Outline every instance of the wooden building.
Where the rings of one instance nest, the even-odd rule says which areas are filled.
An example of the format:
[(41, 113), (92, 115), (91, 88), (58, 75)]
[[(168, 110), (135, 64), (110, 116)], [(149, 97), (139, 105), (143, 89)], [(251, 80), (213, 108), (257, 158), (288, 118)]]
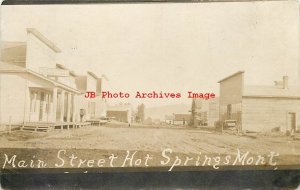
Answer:
[(191, 121), (191, 114), (174, 114), (174, 118), (173, 123), (175, 125), (188, 125)]
[[(33, 28), (27, 28), (27, 42), (2, 42), (1, 51), (0, 74), (0, 126), (4, 127), (8, 125), (17, 126), (22, 126), (22, 129), (30, 128), (36, 131), (39, 127), (44, 130), (55, 128), (57, 126), (63, 128), (76, 127), (76, 123), (80, 121), (80, 97), (85, 94), (77, 85), (76, 80), (79, 76), (65, 67), (63, 64), (58, 64), (57, 55), (62, 52), (57, 46), (37, 30)], [(100, 85), (92, 83), (96, 92)], [(101, 80), (97, 77), (96, 81)], [(89, 101), (86, 98), (85, 102)]]
[(123, 105), (119, 105), (111, 106), (107, 107), (107, 117), (120, 122), (131, 123), (133, 122), (132, 109), (131, 105), (129, 104), (121, 104)]
[(216, 123), (219, 119), (219, 97), (215, 97), (217, 98), (207, 99), (208, 100), (202, 99), (197, 99), (197, 98), (193, 100), (195, 103), (196, 121), (197, 125), (205, 125), (213, 127), (215, 126), (215, 121)]
[(0, 93), (0, 123), (3, 124), (11, 123), (16, 125), (31, 122), (42, 122), (46, 123), (65, 122), (73, 122), (76, 114), (74, 107), (74, 97), (81, 93), (76, 88), (74, 77), (68, 70), (57, 68), (56, 55), (62, 51), (57, 47), (48, 39), (35, 29), (29, 28), (27, 31), (27, 43), (9, 42), (7, 46), (2, 47), (2, 61), (0, 65), (0, 83), (1, 88)]
[[(105, 77), (100, 77), (95, 74), (95, 73), (88, 71), (86, 75), (81, 75), (76, 77), (76, 82), (78, 89), (83, 93), (79, 96), (78, 97), (77, 101), (78, 105), (78, 108), (82, 114), (80, 120), (82, 121), (86, 121), (103, 118), (106, 117), (106, 100), (101, 96), (103, 79), (108, 79)], [(95, 93), (95, 97), (84, 97), (86, 96), (85, 92), (93, 92)]]
[(246, 85), (244, 79), (244, 71), (240, 71), (219, 81), (220, 85), (220, 121), (229, 120), (236, 120), (240, 130), (244, 131), (265, 132), (278, 130), (284, 132), (288, 131), (293, 132), (299, 130), (300, 120), (300, 88), (296, 86), (289, 86), (288, 81), (288, 76), (284, 76), (281, 81), (275, 81), (275, 85), (271, 86), (262, 86)]
[(174, 124), (174, 115), (165, 115), (165, 123), (167, 124), (171, 124), (169, 125)]

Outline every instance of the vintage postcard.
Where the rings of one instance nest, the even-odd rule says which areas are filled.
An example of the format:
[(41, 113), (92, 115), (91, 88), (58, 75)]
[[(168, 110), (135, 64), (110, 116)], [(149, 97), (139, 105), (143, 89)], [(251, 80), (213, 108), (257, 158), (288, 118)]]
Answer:
[(0, 110), (0, 172), (50, 171), (47, 169), (58, 169), (63, 172), (161, 171), (240, 170), (269, 170), (300, 169), (300, 73), (299, 50), (299, 5), (297, 1), (251, 1), (247, 2), (127, 3), (44, 5), (1, 5), (1, 17)]

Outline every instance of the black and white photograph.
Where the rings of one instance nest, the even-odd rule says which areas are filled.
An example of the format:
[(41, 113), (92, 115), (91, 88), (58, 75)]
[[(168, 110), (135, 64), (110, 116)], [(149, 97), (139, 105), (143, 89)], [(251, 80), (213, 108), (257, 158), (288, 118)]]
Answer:
[(300, 71), (299, 48), (300, 36), (299, 1), (249, 1), (245, 2), (175, 3), (126, 3), (39, 5), (1, 5), (0, 62), (0, 167), (3, 172), (54, 169), (67, 173), (76, 168), (85, 173), (117, 171), (161, 171), (165, 172), (188, 171), (215, 171), (260, 169), (269, 170), (299, 169), (300, 157)]

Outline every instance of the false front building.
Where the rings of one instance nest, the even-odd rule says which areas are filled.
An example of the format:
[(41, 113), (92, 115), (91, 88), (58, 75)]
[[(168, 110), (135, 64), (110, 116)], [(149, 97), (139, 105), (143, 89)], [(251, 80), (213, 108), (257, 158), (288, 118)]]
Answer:
[[(80, 118), (81, 121), (91, 121), (95, 119), (98, 119), (106, 117), (106, 103), (105, 99), (101, 97), (103, 79), (109, 80), (103, 75), (99, 77), (95, 74), (94, 73), (89, 71), (86, 75), (77, 76), (76, 79), (76, 83), (78, 87), (78, 88), (82, 93), (77, 99)], [(95, 93), (93, 97), (88, 97), (86, 96), (86, 92), (90, 92)]]
[(284, 76), (281, 81), (275, 81), (275, 86), (256, 86), (246, 85), (244, 81), (244, 71), (240, 71), (219, 81), (220, 85), (220, 121), (222, 122), (226, 120), (236, 120), (238, 126), (242, 131), (265, 132), (271, 131), (294, 132), (299, 130), (300, 112), (300, 88), (291, 86), (288, 85), (288, 76)]
[(219, 119), (219, 97), (215, 97), (215, 98), (204, 100), (206, 99), (196, 99), (198, 98), (193, 99), (193, 102), (195, 106), (195, 124), (203, 126), (203, 125), (207, 126), (214, 127), (216, 123)]
[[(4, 127), (7, 125), (23, 126), (23, 128), (27, 126), (36, 127), (43, 125), (50, 128), (58, 125), (62, 128), (71, 126), (80, 121), (80, 105), (78, 102), (80, 96), (85, 93), (78, 89), (77, 82), (78, 75), (67, 69), (63, 64), (58, 64), (57, 55), (62, 51), (37, 30), (30, 27), (27, 31), (27, 42), (2, 42), (1, 52), (0, 75), (0, 126)], [(95, 89), (98, 83), (95, 83)]]
[(74, 96), (81, 92), (76, 89), (74, 77), (68, 71), (57, 68), (56, 55), (62, 51), (39, 32), (32, 28), (27, 30), (27, 43), (11, 42), (3, 43), (1, 55), (2, 53), (0, 68), (0, 83), (1, 88), (0, 93), (0, 98), (1, 102), (0, 106), (1, 110), (0, 123), (20, 124), (26, 122), (70, 122), (74, 121), (75, 114), (74, 105)]

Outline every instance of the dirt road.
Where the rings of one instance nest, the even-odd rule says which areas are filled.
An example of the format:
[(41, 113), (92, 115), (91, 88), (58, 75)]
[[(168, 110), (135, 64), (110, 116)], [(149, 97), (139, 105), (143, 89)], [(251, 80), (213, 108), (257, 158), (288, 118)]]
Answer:
[(170, 148), (177, 152), (186, 153), (197, 153), (200, 151), (204, 153), (221, 153), (219, 154), (234, 152), (238, 148), (250, 151), (254, 153), (261, 154), (267, 151), (275, 151), (284, 154), (300, 155), (300, 141), (295, 141), (289, 137), (256, 136), (252, 137), (246, 136), (239, 136), (227, 134), (219, 134), (198, 129), (166, 128), (162, 128), (115, 126), (108, 126), (96, 126), (86, 127), (78, 129), (65, 130), (61, 131), (59, 130), (48, 133), (37, 133), (15, 132), (11, 134), (2, 134), (0, 137), (0, 148), (58, 148), (97, 149), (120, 150), (136, 150), (151, 151), (155, 152), (160, 151), (166, 148)]
[[(95, 153), (99, 157), (106, 155), (110, 152), (122, 152), (126, 157), (126, 151), (132, 151), (139, 150), (140, 154), (149, 152), (154, 155), (159, 154), (166, 149), (170, 149), (180, 155), (235, 155), (238, 149), (242, 152), (249, 152), (253, 155), (266, 155), (272, 152), (279, 153), (283, 164), (300, 164), (300, 141), (296, 141), (289, 137), (282, 136), (278, 137), (266, 136), (240, 136), (225, 134), (219, 134), (207, 131), (196, 129), (147, 127), (111, 125), (97, 127), (95, 126), (61, 131), (59, 130), (46, 133), (37, 133), (15, 132), (8, 134), (2, 134), (0, 137), (0, 150), (13, 154), (15, 149), (20, 154), (25, 153), (25, 150), (32, 150), (37, 153), (48, 159), (55, 157), (58, 149), (72, 150), (83, 156), (95, 157)], [(159, 160), (155, 160), (155, 164), (160, 164)], [(28, 151), (26, 155), (31, 153)]]

